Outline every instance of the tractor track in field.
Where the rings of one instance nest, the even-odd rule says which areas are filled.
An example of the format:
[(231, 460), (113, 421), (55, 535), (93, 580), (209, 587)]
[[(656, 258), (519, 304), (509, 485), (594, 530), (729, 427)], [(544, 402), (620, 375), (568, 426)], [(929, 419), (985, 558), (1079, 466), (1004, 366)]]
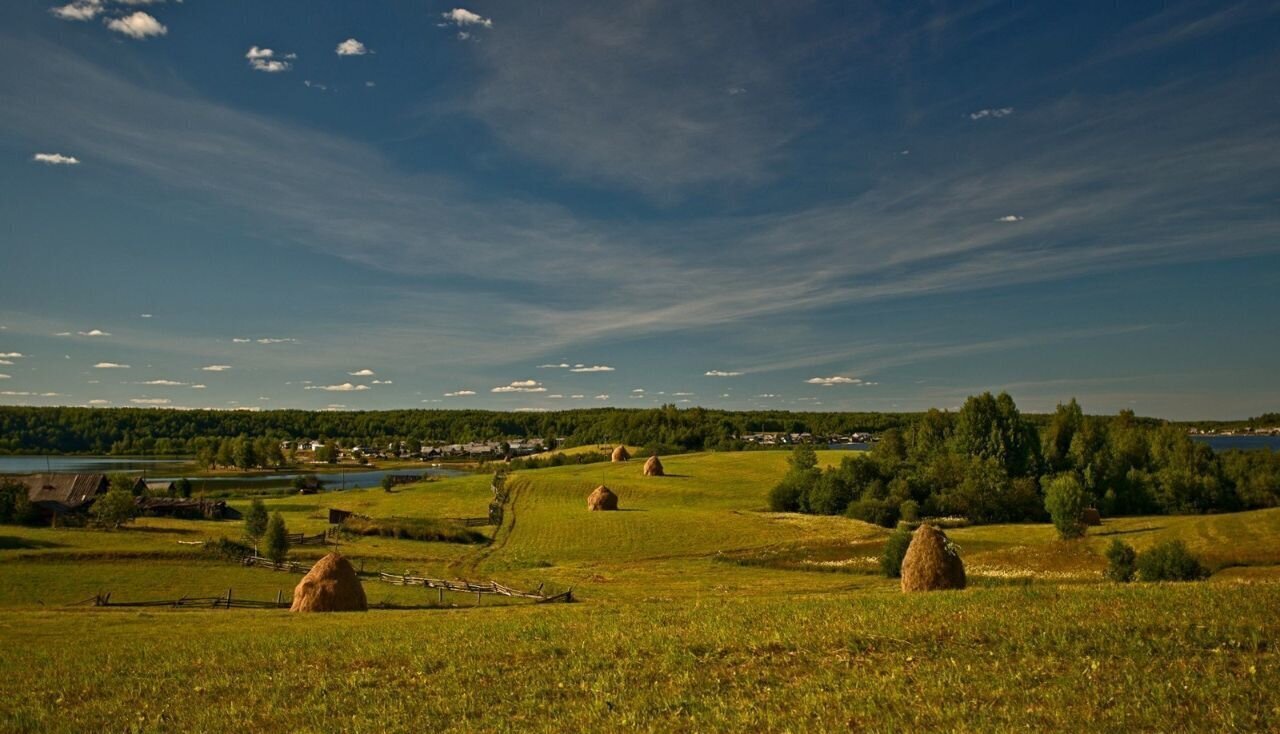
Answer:
[(451, 570), (460, 575), (473, 574), (477, 571), (479, 566), (496, 552), (502, 550), (506, 545), (516, 525), (516, 505), (527, 484), (524, 480), (509, 478), (509, 490), (508, 501), (504, 508), (501, 525), (495, 530), (493, 540), (475, 553), (460, 559), (451, 565)]

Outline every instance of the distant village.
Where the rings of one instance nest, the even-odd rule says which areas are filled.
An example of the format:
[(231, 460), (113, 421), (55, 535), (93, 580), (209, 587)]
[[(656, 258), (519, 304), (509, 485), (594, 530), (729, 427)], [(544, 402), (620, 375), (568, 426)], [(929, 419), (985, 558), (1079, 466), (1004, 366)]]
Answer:
[(1280, 436), (1280, 426), (1273, 426), (1271, 427), (1247, 427), (1235, 429), (1225, 429), (1220, 431), (1216, 429), (1204, 429), (1193, 427), (1188, 430), (1189, 435), (1198, 436)]

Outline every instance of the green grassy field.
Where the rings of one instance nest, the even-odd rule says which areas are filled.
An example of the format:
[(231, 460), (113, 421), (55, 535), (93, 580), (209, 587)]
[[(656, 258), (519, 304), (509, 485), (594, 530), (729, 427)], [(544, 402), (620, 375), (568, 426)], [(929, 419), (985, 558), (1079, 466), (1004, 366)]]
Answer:
[[(505, 604), (451, 594), (445, 608), (299, 617), (284, 611), (97, 609), (65, 606), (108, 590), (118, 600), (213, 596), (232, 588), (239, 598), (286, 598), (297, 576), (205, 558), (191, 541), (240, 535), (240, 523), (144, 519), (125, 531), (0, 527), (0, 731), (288, 731), (513, 730), (785, 731), (938, 729), (1271, 730), (1280, 719), (1280, 620), (1280, 509), (1227, 515), (1109, 519), (1080, 542), (1059, 542), (1049, 525), (982, 526), (949, 531), (963, 553), (972, 585), (967, 591), (905, 596), (875, 569), (887, 531), (851, 519), (766, 513), (766, 492), (787, 467), (785, 452), (664, 456), (668, 477), (643, 478), (640, 462), (559, 467), (515, 474), (504, 524), (481, 546), (365, 537), (343, 542), (342, 551), (363, 568), (573, 590), (581, 603), (566, 605)], [(490, 496), (488, 476), (476, 475), (401, 487), (271, 499), (293, 531), (320, 532), (331, 506), (377, 517), (437, 518), (484, 515)], [(1103, 582), (1101, 551), (1116, 536), (1141, 549), (1166, 538), (1181, 538), (1216, 571), (1205, 583), (1115, 585)], [(433, 604), (435, 592), (366, 581), (371, 603)], [(618, 492), (622, 513), (587, 513), (585, 496), (601, 482)], [(294, 556), (313, 559), (324, 549), (304, 546)], [(846, 455), (822, 451), (824, 464)]]

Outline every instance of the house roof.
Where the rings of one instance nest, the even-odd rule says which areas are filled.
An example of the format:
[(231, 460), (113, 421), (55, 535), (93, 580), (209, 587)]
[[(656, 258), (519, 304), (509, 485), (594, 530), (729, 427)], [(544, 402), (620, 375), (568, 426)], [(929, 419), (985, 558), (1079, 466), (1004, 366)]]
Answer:
[(67, 474), (50, 473), (31, 475), (17, 478), (28, 488), (28, 498), (34, 504), (56, 504), (68, 509), (75, 509), (90, 503), (101, 493), (106, 491), (109, 485), (106, 475), (101, 473), (81, 474)]

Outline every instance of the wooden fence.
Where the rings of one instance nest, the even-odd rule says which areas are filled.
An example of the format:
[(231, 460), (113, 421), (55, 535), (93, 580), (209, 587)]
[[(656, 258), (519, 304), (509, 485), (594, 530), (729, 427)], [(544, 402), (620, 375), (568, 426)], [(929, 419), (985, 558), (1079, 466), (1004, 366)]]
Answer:
[(494, 581), (479, 583), (464, 581), (452, 581), (405, 575), (399, 575), (380, 572), (378, 577), (381, 581), (395, 585), (406, 586), (419, 586), (437, 589), (439, 593), (439, 601), (443, 601), (444, 592), (475, 593), (479, 604), (482, 595), (493, 594), (511, 597), (532, 599), (539, 603), (556, 602), (573, 602), (572, 589), (556, 595), (547, 595), (542, 592), (542, 584), (534, 591), (517, 590)]
[(305, 574), (311, 570), (311, 567), (295, 562), (276, 562), (268, 558), (252, 555), (247, 555), (240, 560), (242, 564), (249, 567), (258, 567), (267, 568), (274, 571), (281, 571), (293, 573)]
[(228, 589), (225, 596), (215, 597), (184, 597), (175, 600), (122, 602), (111, 600), (111, 593), (99, 594), (81, 604), (91, 603), (96, 607), (150, 607), (230, 609), (234, 608), (269, 609), (288, 608), (291, 604), (291, 599), (285, 599), (282, 592), (278, 592), (275, 601), (265, 601), (235, 598), (232, 589)]
[(286, 534), (286, 538), (290, 546), (319, 545), (324, 545), (327, 541), (327, 533), (321, 533), (309, 536), (300, 532), (296, 533)]

